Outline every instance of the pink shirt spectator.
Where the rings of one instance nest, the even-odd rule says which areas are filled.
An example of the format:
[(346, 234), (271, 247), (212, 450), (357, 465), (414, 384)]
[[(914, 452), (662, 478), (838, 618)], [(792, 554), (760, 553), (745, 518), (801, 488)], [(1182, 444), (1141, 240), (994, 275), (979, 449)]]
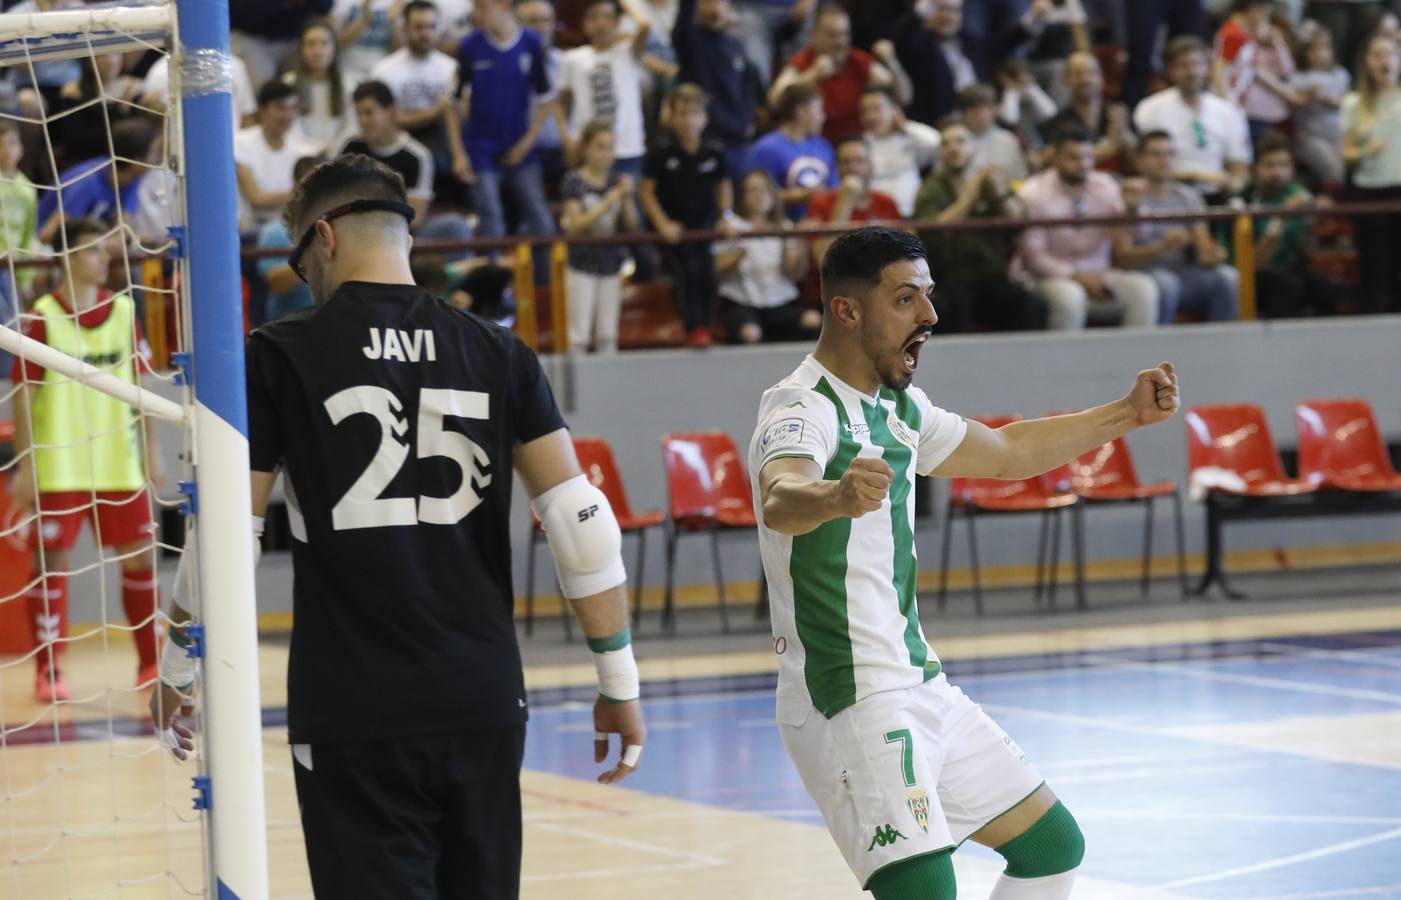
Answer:
[(1292, 109), (1280, 92), (1294, 74), (1293, 59), (1281, 36), (1272, 27), (1270, 39), (1264, 43), (1258, 42), (1239, 21), (1229, 20), (1216, 35), (1215, 48), (1217, 56), (1224, 61), (1227, 84), (1227, 98), (1242, 107), (1249, 120), (1281, 124), (1290, 117)]
[[(1030, 228), (1023, 235), (1020, 246), (1023, 263), (1035, 278), (1067, 278), (1082, 272), (1101, 272), (1110, 268), (1113, 229), (1103, 226)], [(1099, 217), (1124, 214), (1125, 209), (1119, 187), (1110, 175), (1097, 171), (1088, 173), (1086, 182), (1078, 187), (1066, 184), (1054, 169), (1048, 169), (1022, 182), (1018, 194), (1026, 206), (1029, 219), (1054, 218)]]

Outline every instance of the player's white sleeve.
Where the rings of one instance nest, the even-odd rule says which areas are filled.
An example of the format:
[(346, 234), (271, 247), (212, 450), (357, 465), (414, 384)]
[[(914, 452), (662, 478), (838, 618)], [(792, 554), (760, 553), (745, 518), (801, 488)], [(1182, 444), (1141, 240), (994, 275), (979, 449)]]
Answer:
[(816, 392), (800, 387), (779, 387), (766, 393), (762, 402), (757, 427), (750, 446), (750, 469), (756, 476), (769, 461), (784, 457), (808, 458), (824, 468), (835, 454), (839, 443), (837, 414), (830, 401)]
[(967, 432), (967, 422), (961, 417), (933, 405), (923, 391), (917, 388), (910, 388), (909, 391), (921, 413), (920, 431), (915, 470), (919, 475), (928, 475), (953, 453), (962, 442)]

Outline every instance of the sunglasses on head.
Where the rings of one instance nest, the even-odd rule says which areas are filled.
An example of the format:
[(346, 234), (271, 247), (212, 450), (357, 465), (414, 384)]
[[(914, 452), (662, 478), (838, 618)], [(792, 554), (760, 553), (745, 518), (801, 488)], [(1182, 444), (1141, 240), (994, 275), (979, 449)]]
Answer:
[(411, 224), (415, 216), (415, 211), (408, 204), (389, 200), (361, 199), (352, 201), (327, 211), (317, 218), (308, 228), (299, 241), (289, 258), (288, 263), (299, 279), (305, 283), (307, 279), (303, 265), (303, 256), (315, 238), (317, 223), (328, 222), (347, 215), (365, 212), (392, 212), (402, 216)]

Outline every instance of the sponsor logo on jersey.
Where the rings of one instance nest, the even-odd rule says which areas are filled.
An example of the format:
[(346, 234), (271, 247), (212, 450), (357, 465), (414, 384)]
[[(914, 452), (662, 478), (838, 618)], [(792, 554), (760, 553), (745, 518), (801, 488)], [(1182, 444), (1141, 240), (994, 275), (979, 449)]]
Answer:
[(888, 823), (883, 826), (878, 826), (875, 830), (873, 838), (868, 848), (869, 853), (879, 846), (883, 848), (894, 843), (898, 840), (907, 840), (909, 839)]
[(770, 426), (765, 432), (760, 442), (760, 453), (766, 453), (771, 450), (799, 444), (803, 434), (804, 424), (802, 420), (795, 418), (788, 418), (780, 421)]
[(923, 832), (928, 833), (928, 825), (929, 803), (928, 796), (925, 791), (917, 789), (910, 791), (907, 795), (906, 804), (919, 827)]
[(843, 425), (844, 430), (853, 438), (859, 438), (863, 436), (868, 436), (870, 432), (869, 426), (864, 423), (847, 423)]

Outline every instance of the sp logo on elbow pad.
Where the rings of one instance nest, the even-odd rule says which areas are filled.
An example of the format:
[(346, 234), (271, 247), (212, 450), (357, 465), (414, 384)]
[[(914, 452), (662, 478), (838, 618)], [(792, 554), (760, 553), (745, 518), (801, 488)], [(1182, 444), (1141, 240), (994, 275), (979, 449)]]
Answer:
[(586, 522), (597, 514), (599, 510), (599, 506), (595, 504), (578, 511), (577, 516), (580, 523)]

